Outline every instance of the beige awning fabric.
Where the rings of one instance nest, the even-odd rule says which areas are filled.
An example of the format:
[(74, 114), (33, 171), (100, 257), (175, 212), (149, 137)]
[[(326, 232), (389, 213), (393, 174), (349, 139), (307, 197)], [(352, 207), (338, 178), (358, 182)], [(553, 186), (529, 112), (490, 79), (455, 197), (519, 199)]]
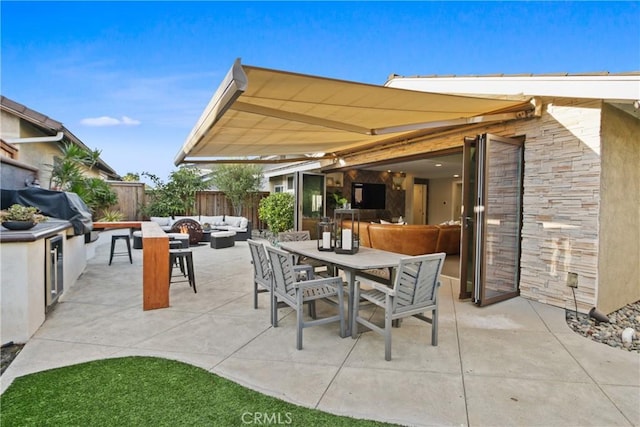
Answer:
[(303, 156), (315, 153), (343, 153), (407, 138), (428, 129), (507, 119), (519, 112), (533, 108), (529, 102), (502, 100), (427, 93), (331, 79), (242, 65), (237, 60), (216, 92), (175, 158), (175, 164), (210, 161), (219, 158), (237, 158), (275, 156)]

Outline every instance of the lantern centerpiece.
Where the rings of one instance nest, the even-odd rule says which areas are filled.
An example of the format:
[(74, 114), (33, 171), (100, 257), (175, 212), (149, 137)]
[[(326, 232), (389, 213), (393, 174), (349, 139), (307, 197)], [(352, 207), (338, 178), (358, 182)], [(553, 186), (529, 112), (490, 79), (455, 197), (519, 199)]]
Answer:
[(358, 209), (336, 209), (334, 212), (334, 223), (336, 224), (335, 231), (335, 252), (342, 254), (354, 254), (358, 252), (359, 248), (359, 237), (360, 233), (359, 229), (360, 219)]
[(317, 225), (317, 249), (320, 251), (333, 251), (335, 243), (334, 239), (335, 227), (335, 223), (328, 217), (322, 217), (320, 222)]

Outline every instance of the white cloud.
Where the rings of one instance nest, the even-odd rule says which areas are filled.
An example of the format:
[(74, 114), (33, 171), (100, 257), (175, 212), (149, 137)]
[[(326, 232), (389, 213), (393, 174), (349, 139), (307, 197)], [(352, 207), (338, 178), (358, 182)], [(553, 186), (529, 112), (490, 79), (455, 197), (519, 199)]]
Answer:
[(139, 125), (141, 122), (138, 120), (133, 119), (126, 116), (123, 116), (122, 119), (122, 124), (125, 125), (133, 125), (131, 126)]
[(107, 116), (100, 116), (102, 117), (90, 118), (86, 118), (81, 120), (81, 124), (88, 126), (94, 127), (113, 126), (137, 126), (142, 122), (123, 115), (121, 119), (119, 119)]

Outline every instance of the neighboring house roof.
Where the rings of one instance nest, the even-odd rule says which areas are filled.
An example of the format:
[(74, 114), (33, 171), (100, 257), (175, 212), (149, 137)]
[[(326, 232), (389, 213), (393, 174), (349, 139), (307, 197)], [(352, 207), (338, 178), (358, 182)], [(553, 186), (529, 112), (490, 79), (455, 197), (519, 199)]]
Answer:
[[(0, 108), (26, 121), (51, 133), (51, 142), (66, 140), (88, 151), (92, 151), (86, 145), (60, 122), (25, 106), (4, 96), (0, 96)], [(96, 167), (107, 175), (109, 179), (119, 179), (120, 177), (117, 172), (101, 159), (99, 159)], [(7, 138), (5, 142), (17, 142), (10, 138)]]

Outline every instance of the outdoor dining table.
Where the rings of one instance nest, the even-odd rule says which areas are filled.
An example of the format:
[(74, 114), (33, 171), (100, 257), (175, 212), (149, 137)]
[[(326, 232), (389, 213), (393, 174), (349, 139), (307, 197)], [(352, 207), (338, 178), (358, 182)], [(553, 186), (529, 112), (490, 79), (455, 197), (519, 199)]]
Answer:
[[(367, 270), (386, 268), (392, 268), (398, 266), (400, 259), (405, 258), (406, 255), (365, 247), (360, 247), (357, 253), (353, 254), (341, 254), (330, 251), (322, 251), (318, 250), (316, 240), (304, 241), (280, 242), (280, 248), (297, 255), (314, 259), (333, 266), (344, 271), (348, 287), (349, 300), (348, 307), (347, 336), (351, 335), (352, 331), (355, 330), (355, 313), (357, 301), (353, 300), (356, 276), (363, 273)], [(375, 276), (367, 275), (365, 277), (376, 280)]]

